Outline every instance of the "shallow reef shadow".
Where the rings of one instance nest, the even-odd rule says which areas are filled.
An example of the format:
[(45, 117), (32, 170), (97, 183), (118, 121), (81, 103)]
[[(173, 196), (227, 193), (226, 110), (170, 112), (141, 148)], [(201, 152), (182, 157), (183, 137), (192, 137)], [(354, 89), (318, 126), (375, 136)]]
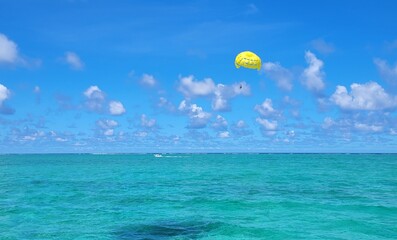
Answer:
[(142, 240), (164, 240), (173, 239), (177, 237), (180, 239), (196, 239), (200, 236), (204, 236), (211, 231), (221, 226), (223, 223), (215, 222), (211, 222), (185, 221), (181, 222), (175, 221), (161, 221), (157, 222), (144, 224), (133, 224), (122, 227), (113, 232), (115, 238), (123, 240), (127, 239)]

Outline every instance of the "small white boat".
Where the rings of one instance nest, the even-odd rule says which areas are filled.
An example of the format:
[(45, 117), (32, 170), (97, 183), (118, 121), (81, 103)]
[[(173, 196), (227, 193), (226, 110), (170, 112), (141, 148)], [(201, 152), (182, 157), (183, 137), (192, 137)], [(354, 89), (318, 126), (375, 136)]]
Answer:
[(154, 157), (159, 158), (160, 157), (164, 157), (160, 154), (154, 154)]

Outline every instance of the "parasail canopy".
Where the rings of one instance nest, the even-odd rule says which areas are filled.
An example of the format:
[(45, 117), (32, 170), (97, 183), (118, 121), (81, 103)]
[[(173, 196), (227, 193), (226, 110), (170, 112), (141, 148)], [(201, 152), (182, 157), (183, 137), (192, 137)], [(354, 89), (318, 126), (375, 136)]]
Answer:
[(260, 70), (261, 66), (261, 59), (254, 53), (250, 51), (245, 51), (240, 53), (236, 56), (235, 63), (236, 68), (240, 68), (240, 66), (251, 69), (255, 69)]

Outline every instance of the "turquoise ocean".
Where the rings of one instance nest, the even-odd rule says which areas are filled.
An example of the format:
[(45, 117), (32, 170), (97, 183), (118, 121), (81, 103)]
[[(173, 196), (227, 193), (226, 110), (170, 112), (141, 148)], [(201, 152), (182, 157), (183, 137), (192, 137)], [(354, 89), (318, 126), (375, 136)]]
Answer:
[(150, 154), (126, 154), (104, 155), (76, 154), (49, 154), (45, 155), (0, 155), (0, 239), (237, 239), (397, 239), (397, 154), (163, 154), (161, 158)]

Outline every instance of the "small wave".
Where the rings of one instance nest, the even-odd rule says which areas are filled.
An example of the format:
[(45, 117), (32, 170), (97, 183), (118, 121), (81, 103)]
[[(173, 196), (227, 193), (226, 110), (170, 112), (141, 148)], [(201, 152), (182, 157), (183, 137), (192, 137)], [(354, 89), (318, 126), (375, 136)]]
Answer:
[(185, 155), (173, 155), (169, 156), (167, 155), (162, 157), (171, 158), (186, 158), (190, 156)]

